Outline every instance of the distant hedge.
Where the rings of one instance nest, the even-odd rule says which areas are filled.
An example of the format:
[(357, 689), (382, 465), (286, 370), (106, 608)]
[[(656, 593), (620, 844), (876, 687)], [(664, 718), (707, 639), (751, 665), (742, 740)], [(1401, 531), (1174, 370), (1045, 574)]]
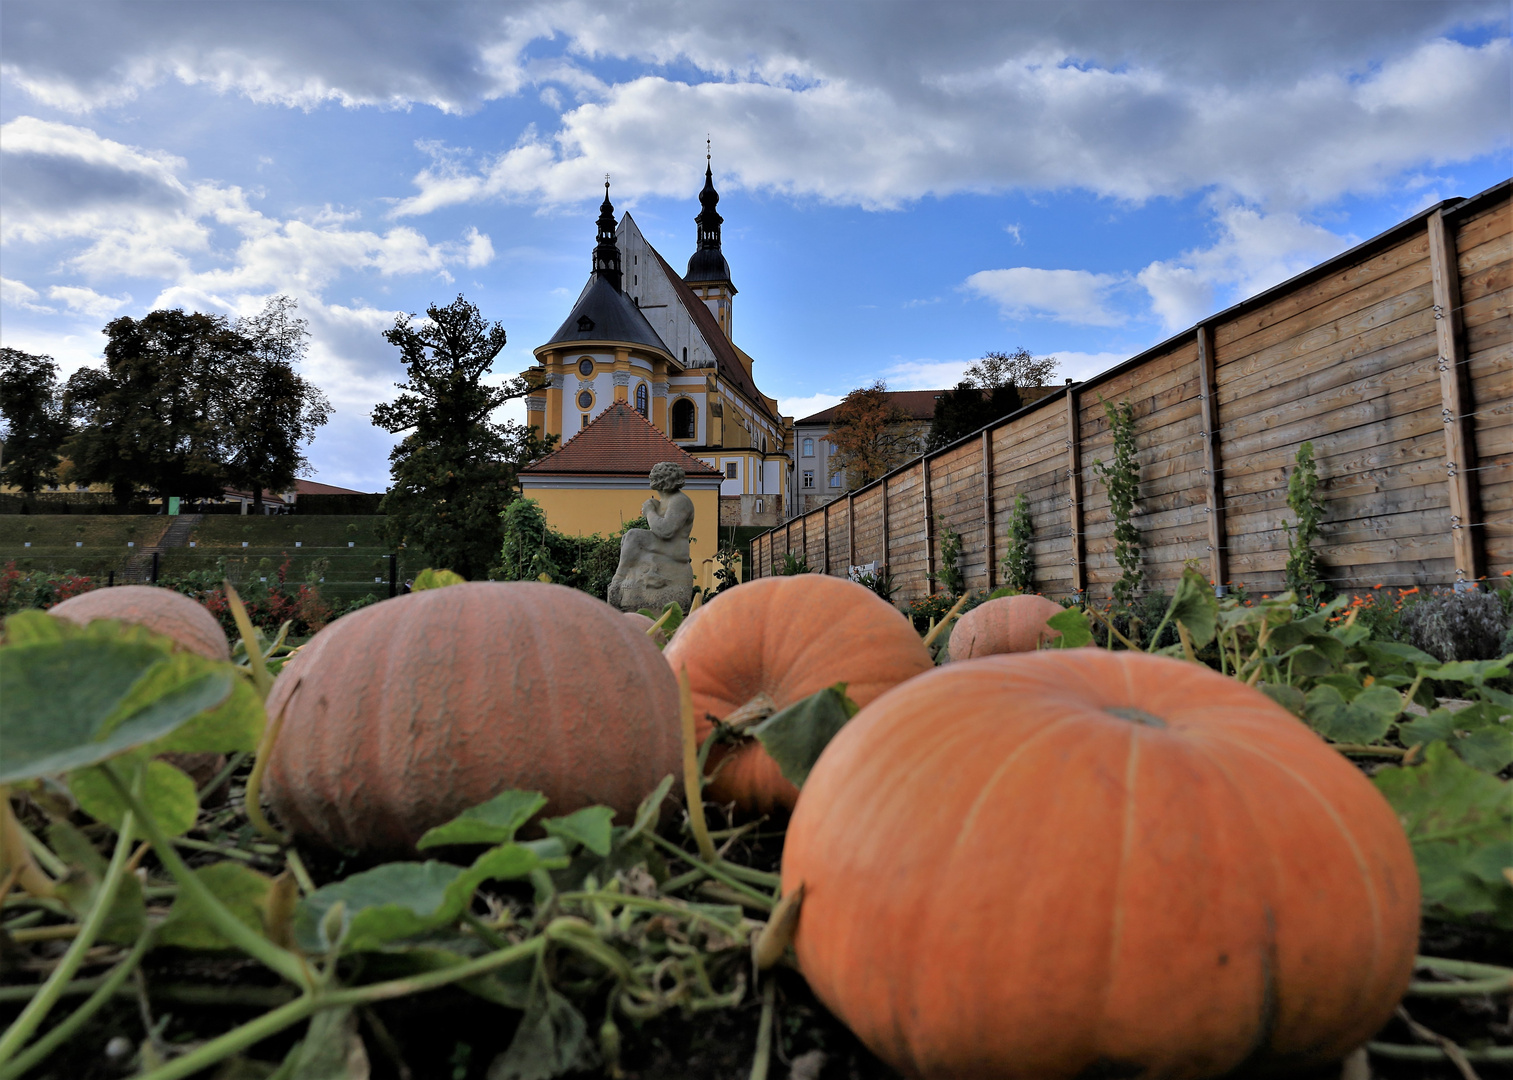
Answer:
[(381, 493), (370, 494), (358, 493), (354, 494), (306, 494), (296, 497), (293, 513), (304, 515), (375, 515), (381, 513), (379, 505), (383, 498)]

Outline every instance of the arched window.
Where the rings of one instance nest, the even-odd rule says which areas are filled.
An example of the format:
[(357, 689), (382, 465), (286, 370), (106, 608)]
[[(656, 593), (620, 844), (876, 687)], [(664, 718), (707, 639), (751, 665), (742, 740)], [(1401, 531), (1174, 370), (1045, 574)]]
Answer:
[(693, 402), (686, 398), (680, 398), (673, 404), (671, 416), (672, 437), (676, 439), (692, 439), (696, 437), (696, 426), (695, 407)]
[(639, 383), (636, 389), (635, 398), (635, 406), (637, 410), (643, 417), (648, 416), (648, 391), (645, 383)]

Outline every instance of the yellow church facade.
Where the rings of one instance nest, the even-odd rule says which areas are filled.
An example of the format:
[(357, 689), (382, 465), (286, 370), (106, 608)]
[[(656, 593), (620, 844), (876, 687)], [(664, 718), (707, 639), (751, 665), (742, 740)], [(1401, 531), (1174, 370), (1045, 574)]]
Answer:
[[(698, 248), (680, 277), (644, 236), (628, 212), (616, 223), (606, 184), (590, 278), (566, 319), (548, 342), (533, 350), (538, 364), (529, 371), (542, 387), (527, 399), (527, 422), (566, 444), (617, 403), (630, 407), (679, 448), (719, 473), (720, 524), (775, 524), (783, 519), (792, 462), (792, 420), (779, 415), (776, 401), (756, 387), (753, 359), (733, 343), (733, 302), (737, 291), (720, 246), (720, 219), (711, 171), (707, 168), (698, 223)], [(595, 515), (591, 498), (581, 493), (566, 501), (557, 516), (574, 518), (553, 526), (567, 532), (614, 532), (620, 508), (604, 500), (603, 515)], [(551, 521), (554, 498), (539, 488), (527, 493), (541, 501)], [(568, 516), (567, 501), (576, 507)]]

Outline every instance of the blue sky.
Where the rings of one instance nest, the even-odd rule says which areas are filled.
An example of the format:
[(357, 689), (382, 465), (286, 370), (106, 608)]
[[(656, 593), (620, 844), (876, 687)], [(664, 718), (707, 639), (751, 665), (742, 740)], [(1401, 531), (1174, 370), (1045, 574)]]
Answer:
[(613, 196), (676, 268), (691, 255), (706, 136), (712, 139), (726, 253), (738, 288), (734, 337), (756, 360), (759, 385), (800, 416), (877, 377), (900, 389), (948, 386), (985, 350), (1024, 348), (1061, 359), (1061, 375), (1086, 377), (1449, 196), (1474, 194), (1513, 172), (1506, 3), (717, 3), (43, 3), (8, 0), (0, 11), (0, 337), (5, 345), (55, 356), (65, 372), (99, 362), (107, 320), (167, 306), (250, 315), (280, 291), (296, 297), (313, 333), (306, 373), (328, 392), (337, 411), (308, 452), (318, 480), (375, 491), (386, 486), (389, 436), (367, 422), (402, 370), (380, 335), (395, 316), (464, 293), (510, 333), (498, 376), (519, 372), (565, 316), (587, 273), (603, 173), (614, 176)]

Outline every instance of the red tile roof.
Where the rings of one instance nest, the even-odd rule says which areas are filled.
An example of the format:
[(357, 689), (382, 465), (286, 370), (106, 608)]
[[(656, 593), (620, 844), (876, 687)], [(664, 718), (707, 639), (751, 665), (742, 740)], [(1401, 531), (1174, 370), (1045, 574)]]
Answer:
[(669, 462), (682, 466), (689, 477), (724, 476), (721, 472), (689, 454), (675, 444), (638, 412), (625, 403), (616, 402), (559, 448), (521, 471), (522, 476), (584, 475), (645, 477), (656, 463)]
[[(948, 390), (918, 390), (914, 391), (888, 391), (887, 396), (912, 420), (926, 421), (933, 419), (936, 400)], [(1022, 405), (1030, 404), (1053, 391), (1056, 387), (1039, 386), (1018, 388)], [(794, 421), (796, 425), (829, 423), (833, 421), (837, 405)]]
[(295, 495), (337, 495), (370, 494), (351, 489), (315, 482), (303, 479), (295, 479)]

